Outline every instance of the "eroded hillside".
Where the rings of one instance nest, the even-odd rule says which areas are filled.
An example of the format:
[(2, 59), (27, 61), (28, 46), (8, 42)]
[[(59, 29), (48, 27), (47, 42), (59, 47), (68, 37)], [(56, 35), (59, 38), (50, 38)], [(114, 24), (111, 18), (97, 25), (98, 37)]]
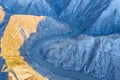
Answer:
[[(4, 35), (2, 38), (1, 45), (1, 50), (2, 48), (1, 54), (5, 60), (8, 67), (14, 70), (16, 74), (17, 75), (19, 80), (25, 80), (25, 79), (27, 80), (27, 78), (31, 78), (31, 80), (33, 76), (34, 78), (34, 80), (36, 79), (37, 80), (48, 80), (45, 78), (41, 75), (41, 76), (36, 73), (30, 66), (29, 68), (29, 65), (24, 61), (22, 56), (20, 56), (20, 52), (19, 50), (20, 46), (24, 43), (25, 38), (28, 39), (31, 33), (35, 33), (37, 28), (37, 26), (41, 20), (45, 18), (44, 16), (39, 17), (35, 16), (17, 15), (15, 15), (11, 17), (7, 26), (5, 30)], [(27, 37), (24, 37), (25, 35)], [(11, 73), (10, 76), (12, 76)], [(14, 80), (14, 79), (15, 78), (11, 79)], [(35, 75), (37, 74), (37, 76)], [(23, 35), (24, 33), (24, 36)]]

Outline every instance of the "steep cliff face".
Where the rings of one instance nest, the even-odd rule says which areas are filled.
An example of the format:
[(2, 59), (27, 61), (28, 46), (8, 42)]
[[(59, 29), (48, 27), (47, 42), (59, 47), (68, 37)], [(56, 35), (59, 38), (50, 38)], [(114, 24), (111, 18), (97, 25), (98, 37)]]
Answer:
[(103, 11), (102, 12), (102, 13), (95, 22), (92, 27), (88, 28), (86, 31), (87, 34), (92, 34), (101, 35), (102, 33), (102, 35), (106, 34), (119, 33), (120, 33), (120, 17), (119, 19), (120, 15), (120, 7), (119, 3), (120, 5), (120, 0), (111, 0), (111, 1), (108, 7)]

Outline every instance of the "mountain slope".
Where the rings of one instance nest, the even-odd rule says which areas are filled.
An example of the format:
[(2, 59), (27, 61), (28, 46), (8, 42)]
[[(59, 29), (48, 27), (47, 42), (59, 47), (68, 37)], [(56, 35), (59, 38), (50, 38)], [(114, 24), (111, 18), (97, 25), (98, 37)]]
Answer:
[[(101, 80), (119, 80), (119, 64), (120, 60), (119, 49), (120, 18), (120, 0), (65, 0), (28, 0), (0, 0), (0, 4), (4, 10), (5, 16), (0, 26), (0, 34), (2, 37), (4, 29), (7, 30), (8, 32), (5, 31), (5, 33), (2, 39), (2, 53), (4, 57), (8, 52), (10, 57), (14, 52), (18, 55), (22, 55), (31, 67), (35, 69), (37, 72), (41, 73), (45, 76), (52, 80), (57, 78), (61, 80), (66, 80), (65, 76), (66, 77), (72, 78), (80, 80), (82, 76), (84, 79), (88, 78), (93, 80), (93, 78), (98, 78)], [(48, 17), (44, 19), (42, 17), (42, 22), (39, 17), (23, 16), (17, 15), (11, 16), (17, 14), (34, 15), (39, 16), (43, 15)], [(56, 74), (64, 76), (64, 77), (57, 76)], [(9, 26), (5, 29), (6, 25)], [(8, 23), (9, 19), (11, 21)], [(20, 52), (18, 51), (20, 47)], [(29, 25), (29, 30), (28, 28)]]
[[(40, 15), (50, 16), (57, 19), (62, 22), (70, 24), (70, 26), (74, 28), (78, 28), (79, 29), (79, 33), (93, 35), (93, 36), (102, 35), (106, 35), (114, 33), (119, 33), (120, 31), (119, 27), (119, 23), (120, 19), (118, 18), (120, 15), (119, 16), (120, 11), (119, 6), (120, 0), (113, 0), (115, 1), (109, 0), (73, 0), (69, 0), (65, 1), (61, 0), (60, 1), (48, 0), (29, 0), (25, 1), (21, 0), (14, 0), (11, 4), (11, 0), (2, 0), (0, 3), (4, 9), (6, 13), (6, 20), (8, 20), (10, 15), (17, 14), (26, 14), (35, 15), (42, 16)], [(7, 24), (6, 22), (5, 24)]]
[[(23, 80), (32, 76), (35, 78), (37, 78), (36, 80), (42, 79), (43, 80), (48, 80), (42, 76), (37, 74), (23, 59), (24, 59), (21, 55), (20, 57), (20, 53), (19, 49), (20, 47), (24, 42), (24, 40), (30, 37), (30, 34), (36, 32), (37, 26), (41, 20), (45, 18), (44, 16), (39, 17), (35, 16), (32, 16), (28, 15), (30, 16), (20, 15), (15, 15), (11, 17), (7, 26), (4, 33), (4, 36), (2, 37), (1, 46), (2, 51), (1, 52), (2, 57), (4, 58), (8, 67), (13, 69), (18, 77), (19, 80)], [(39, 76), (34, 77), (35, 74)], [(15, 80), (13, 77), (12, 80)], [(10, 76), (12, 76), (11, 74)]]

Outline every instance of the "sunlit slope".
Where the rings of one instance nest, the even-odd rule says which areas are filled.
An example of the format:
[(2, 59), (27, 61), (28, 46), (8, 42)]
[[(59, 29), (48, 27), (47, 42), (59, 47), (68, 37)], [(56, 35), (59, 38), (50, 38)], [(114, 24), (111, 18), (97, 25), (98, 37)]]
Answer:
[(24, 58), (20, 56), (20, 54), (19, 50), (20, 46), (24, 43), (24, 39), (27, 38), (29, 38), (31, 33), (35, 33), (37, 28), (37, 26), (41, 20), (45, 18), (44, 16), (39, 17), (35, 16), (33, 16), (27, 15), (29, 16), (23, 15), (13, 15), (10, 19), (8, 24), (5, 30), (4, 35), (1, 42), (1, 47), (2, 51), (0, 52), (3, 54), (1, 54), (4, 58), (6, 60), (6, 64), (9, 65), (7, 66), (13, 69), (17, 75), (19, 79), (19, 80), (23, 80), (27, 78), (32, 76), (34, 77), (34, 80), (45, 80), (47, 79), (42, 76), (33, 76), (35, 73), (35, 72), (32, 68), (31, 69), (28, 65), (23, 59)]
[(5, 14), (5, 12), (4, 12), (2, 7), (0, 5), (0, 23), (4, 20)]
[(7, 27), (6, 27), (3, 38), (2, 39), (1, 47), (2, 49), (2, 55), (11, 56), (19, 55), (19, 51), (18, 51), (21, 45), (23, 44), (24, 40), (23, 34), (21, 34), (21, 31), (25, 32), (24, 33), (25, 36), (26, 34), (26, 38), (29, 38), (30, 34), (36, 32), (37, 26), (37, 25), (41, 20), (45, 18), (46, 17), (41, 16), (43, 17), (30, 16), (20, 15), (15, 15), (11, 17)]

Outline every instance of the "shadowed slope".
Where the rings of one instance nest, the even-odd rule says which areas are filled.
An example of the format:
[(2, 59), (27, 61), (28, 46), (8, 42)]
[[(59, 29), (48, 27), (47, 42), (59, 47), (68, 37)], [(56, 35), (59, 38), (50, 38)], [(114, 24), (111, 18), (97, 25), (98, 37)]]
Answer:
[[(35, 1), (29, 0), (25, 1), (21, 0), (15, 0), (10, 3), (11, 0), (2, 0), (0, 3), (4, 9), (6, 13), (7, 18), (6, 19), (6, 20), (7, 21), (10, 15), (17, 14), (23, 14), (40, 15), (50, 16), (57, 19), (62, 22), (67, 23), (72, 27), (74, 28), (78, 28), (80, 34), (87, 34), (95, 36), (104, 35), (108, 35), (114, 33), (120, 33), (119, 24), (120, 19), (118, 19), (120, 11), (119, 8), (120, 1), (118, 0), (110, 1), (112, 0), (71, 0), (67, 1), (59, 0), (61, 1), (45, 0), (33, 0)], [(116, 4), (118, 6), (113, 6)], [(7, 23), (5, 21), (5, 23), (6, 25)], [(107, 29), (106, 27), (107, 25)], [(105, 25), (102, 25), (103, 24)]]

